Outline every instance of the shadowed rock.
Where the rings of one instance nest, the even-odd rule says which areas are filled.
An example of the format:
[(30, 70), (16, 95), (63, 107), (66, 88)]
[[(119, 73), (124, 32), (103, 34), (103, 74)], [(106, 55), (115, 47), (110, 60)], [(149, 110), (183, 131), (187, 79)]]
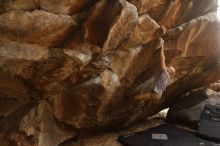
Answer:
[(220, 104), (220, 94), (209, 89), (205, 89), (207, 90), (201, 90), (189, 93), (189, 94), (185, 96), (180, 98), (176, 101), (174, 103), (170, 108), (167, 116), (167, 120), (172, 123), (182, 124), (183, 125), (187, 125), (195, 129), (197, 129), (199, 125), (200, 118), (203, 109), (206, 104), (217, 105), (215, 104)]
[(27, 136), (33, 136), (33, 137), (37, 142), (38, 146), (54, 146), (58, 145), (66, 140), (67, 140), (75, 136), (75, 134), (72, 130), (57, 122), (53, 115), (52, 110), (50, 106), (47, 102), (43, 101), (38, 105), (31, 110), (22, 120), (20, 124), (20, 130), (25, 132)]
[(120, 46), (137, 23), (137, 20), (138, 16), (136, 8), (132, 5), (124, 0), (119, 1), (115, 0), (111, 1), (105, 0), (101, 0), (103, 1), (98, 2), (92, 10), (85, 24), (85, 39), (89, 42), (98, 46), (103, 47), (103, 52), (107, 52), (107, 51), (116, 49)]

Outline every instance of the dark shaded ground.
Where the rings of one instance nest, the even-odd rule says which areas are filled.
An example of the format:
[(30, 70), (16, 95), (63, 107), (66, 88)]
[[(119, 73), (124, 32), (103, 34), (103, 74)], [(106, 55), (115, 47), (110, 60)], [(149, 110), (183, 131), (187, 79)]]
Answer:
[(117, 138), (118, 136), (126, 134), (131, 133), (142, 131), (159, 125), (165, 122), (165, 118), (167, 110), (163, 111), (153, 117), (147, 119), (142, 121), (135, 125), (127, 129), (115, 132), (104, 133), (100, 133), (93, 137), (83, 140), (81, 140), (77, 142), (72, 142), (71, 144), (67, 144), (64, 146), (121, 146), (120, 143), (117, 142)]

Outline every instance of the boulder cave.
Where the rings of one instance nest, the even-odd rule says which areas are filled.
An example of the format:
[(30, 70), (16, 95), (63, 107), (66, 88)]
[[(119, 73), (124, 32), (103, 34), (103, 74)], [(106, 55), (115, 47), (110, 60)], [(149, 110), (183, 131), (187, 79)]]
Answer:
[[(177, 103), (181, 97), (188, 97), (194, 92), (211, 90), (214, 98), (220, 98), (220, 22), (218, 16), (218, 0), (0, 0), (0, 146), (77, 146), (65, 143), (69, 141), (76, 141), (82, 137), (89, 137), (99, 131), (109, 131), (127, 128), (136, 123), (154, 115), (167, 108), (177, 105), (171, 113), (170, 118), (176, 118), (178, 113), (174, 113), (181, 103)], [(192, 100), (187, 99), (183, 104)]]

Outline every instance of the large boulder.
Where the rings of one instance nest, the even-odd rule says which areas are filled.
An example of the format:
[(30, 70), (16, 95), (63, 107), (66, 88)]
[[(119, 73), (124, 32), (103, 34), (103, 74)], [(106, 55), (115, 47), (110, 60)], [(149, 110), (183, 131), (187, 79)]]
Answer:
[(55, 0), (37, 0), (39, 1), (31, 0), (12, 0), (14, 1), (8, 0), (2, 0), (4, 1), (0, 1), (0, 13), (3, 12), (11, 10), (22, 10), (29, 11), (37, 9), (42, 9), (51, 13), (62, 14), (67, 14), (69, 15), (74, 14), (83, 10), (87, 8), (97, 1), (95, 0)]
[(219, 93), (209, 89), (205, 90), (201, 90), (192, 92), (187, 95), (180, 98), (176, 101), (173, 104), (170, 108), (167, 117), (167, 121), (172, 123), (186, 125), (191, 127), (197, 129), (199, 124), (201, 114), (203, 109), (206, 104), (217, 105), (215, 104), (220, 104), (220, 95)]
[(125, 48), (142, 44), (144, 44), (163, 36), (165, 32), (166, 31), (164, 27), (161, 26), (147, 14), (144, 14), (139, 16), (137, 25), (135, 27), (130, 33), (128, 39), (127, 37), (127, 42), (124, 42), (122, 46)]
[(172, 55), (172, 57), (207, 57), (214, 56), (218, 54), (220, 54), (220, 43), (217, 41), (220, 35), (220, 31), (219, 31), (218, 27), (220, 23), (218, 20), (216, 13), (210, 13), (203, 16), (194, 19), (175, 28), (168, 31), (165, 37), (165, 52), (167, 55), (167, 62), (168, 62), (173, 59), (169, 57), (169, 53), (171, 54), (175, 54), (177, 55)]
[(216, 11), (218, 5), (218, 1), (216, 0), (209, 0), (211, 1), (203, 0), (192, 0), (188, 1), (178, 0), (157, 0), (153, 1), (147, 0), (131, 0), (131, 4), (132, 3), (137, 6), (139, 14), (147, 13), (148, 14), (155, 20), (160, 24), (165, 26), (167, 28), (173, 28), (194, 18), (205, 14), (211, 12)]
[(30, 11), (38, 8), (37, 7), (37, 6), (35, 2), (33, 1), (35, 0), (12, 0), (14, 1), (2, 0), (4, 1), (0, 1), (0, 13), (1, 13), (11, 10), (21, 10)]
[[(32, 139), (35, 139), (37, 145), (40, 146), (56, 146), (69, 139), (75, 136), (75, 132), (61, 124), (62, 123), (57, 122), (53, 115), (53, 113), (50, 105), (45, 101), (44, 101), (40, 103), (35, 107), (24, 117), (20, 123), (20, 131), (24, 131), (27, 136), (25, 137), (31, 137), (32, 135)], [(15, 139), (13, 140), (17, 140), (19, 139)]]
[(89, 42), (98, 46), (103, 47), (103, 52), (108, 52), (106, 51), (117, 49), (121, 45), (128, 35), (134, 28), (137, 23), (138, 16), (137, 11), (135, 6), (131, 4), (124, 0), (119, 0), (121, 1), (115, 0), (110, 1), (106, 0), (102, 0), (96, 4), (90, 13), (87, 20), (86, 19), (85, 28), (85, 39)]
[(219, 47), (219, 24), (214, 13), (208, 13), (216, 10), (217, 0), (138, 0), (73, 0), (69, 1), (65, 0), (2, 0), (0, 4), (0, 124), (0, 142), (2, 137), (11, 137), (17, 145), (57, 145), (75, 135), (65, 130), (67, 124), (69, 129), (75, 129), (76, 134), (90, 130), (100, 130), (126, 127), (146, 117), (152, 116), (161, 110), (170, 107), (177, 100), (190, 91), (206, 86), (213, 89), (218, 90), (218, 80), (220, 80)]
[(21, 11), (11, 11), (1, 14), (0, 15), (0, 35), (1, 39), (5, 39), (22, 43), (29, 43), (43, 45), (41, 46), (54, 47), (59, 46), (63, 41), (71, 32), (76, 26), (77, 25), (73, 19), (69, 16), (61, 15), (57, 15), (40, 10), (36, 10), (31, 12)]
[[(80, 129), (83, 128), (89, 128), (93, 129), (98, 127), (102, 128), (111, 126), (116, 127), (120, 126), (121, 127), (126, 125), (125, 121), (130, 118), (132, 123), (134, 121), (132, 119), (133, 113), (127, 113), (127, 116), (120, 116), (130, 108), (127, 104), (131, 104), (128, 95), (126, 96), (133, 85), (134, 86), (140, 76), (147, 70), (151, 70), (146, 79), (151, 77), (158, 73), (162, 68), (161, 64), (164, 62), (163, 57), (163, 51), (162, 40), (159, 39), (150, 43), (125, 50), (120, 50), (114, 51), (96, 62), (94, 62), (97, 70), (93, 77), (79, 85), (69, 89), (64, 93), (59, 94), (53, 98), (52, 102), (55, 115), (59, 120)], [(123, 124), (118, 125), (118, 122), (123, 122)], [(152, 56), (155, 59), (152, 62)], [(141, 64), (138, 62), (142, 62)]]
[(33, 90), (37, 90), (44, 94), (54, 94), (61, 91), (65, 89), (66, 85), (62, 82), (72, 82), (69, 80), (65, 80), (69, 77), (77, 73), (79, 69), (79, 65), (77, 61), (65, 54), (63, 50), (57, 49), (51, 49), (37, 45), (29, 44), (24, 43), (24, 44), (9, 41), (0, 43), (0, 52), (2, 57), (0, 59), (0, 67), (5, 71), (11, 72), (13, 74), (21, 78), (26, 81)]

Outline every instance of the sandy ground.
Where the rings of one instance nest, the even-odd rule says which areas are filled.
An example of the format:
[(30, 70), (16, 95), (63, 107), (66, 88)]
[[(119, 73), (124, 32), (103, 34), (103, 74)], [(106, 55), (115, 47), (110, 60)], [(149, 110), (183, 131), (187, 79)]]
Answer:
[(158, 114), (153, 117), (147, 119), (135, 125), (134, 125), (127, 129), (115, 132), (103, 133), (97, 134), (96, 136), (83, 140), (71, 144), (65, 145), (68, 146), (122, 146), (121, 144), (117, 142), (117, 140), (118, 136), (123, 135), (124, 135), (141, 131), (154, 127), (155, 127), (165, 122), (166, 111), (164, 111)]

